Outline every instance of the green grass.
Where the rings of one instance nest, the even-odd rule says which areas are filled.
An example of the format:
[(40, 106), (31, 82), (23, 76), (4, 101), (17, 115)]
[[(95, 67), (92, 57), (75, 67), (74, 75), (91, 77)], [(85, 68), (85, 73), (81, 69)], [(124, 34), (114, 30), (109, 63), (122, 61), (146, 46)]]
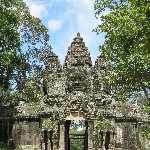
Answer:
[(0, 143), (0, 150), (13, 150), (11, 149), (3, 143)]

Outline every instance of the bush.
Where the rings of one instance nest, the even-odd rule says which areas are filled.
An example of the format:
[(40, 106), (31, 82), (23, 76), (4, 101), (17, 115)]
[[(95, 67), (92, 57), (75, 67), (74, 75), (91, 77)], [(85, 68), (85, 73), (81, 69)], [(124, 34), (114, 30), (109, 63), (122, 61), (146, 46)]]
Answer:
[(11, 150), (7, 145), (2, 142), (0, 142), (0, 150)]

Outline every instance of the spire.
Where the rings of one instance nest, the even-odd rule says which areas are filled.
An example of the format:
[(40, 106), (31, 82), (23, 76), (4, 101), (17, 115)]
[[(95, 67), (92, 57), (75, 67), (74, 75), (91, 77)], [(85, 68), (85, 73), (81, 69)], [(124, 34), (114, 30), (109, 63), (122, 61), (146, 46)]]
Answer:
[(92, 65), (90, 54), (87, 47), (86, 47), (82, 37), (80, 37), (80, 33), (78, 32), (76, 37), (74, 38), (72, 44), (71, 42), (71, 46), (68, 49), (67, 55), (65, 59), (64, 68), (77, 67), (81, 66), (84, 67), (91, 67)]
[(78, 31), (77, 36), (79, 39), (80, 37), (80, 33)]
[(51, 52), (48, 56), (47, 60), (45, 64), (46, 70), (47, 71), (51, 73), (53, 72), (57, 72), (61, 71), (62, 68), (61, 67), (60, 62), (57, 55), (53, 52)]
[(98, 70), (99, 71), (107, 69), (106, 68), (106, 63), (105, 56), (103, 55), (99, 55), (101, 56), (97, 57), (97, 59), (96, 59), (94, 68)]

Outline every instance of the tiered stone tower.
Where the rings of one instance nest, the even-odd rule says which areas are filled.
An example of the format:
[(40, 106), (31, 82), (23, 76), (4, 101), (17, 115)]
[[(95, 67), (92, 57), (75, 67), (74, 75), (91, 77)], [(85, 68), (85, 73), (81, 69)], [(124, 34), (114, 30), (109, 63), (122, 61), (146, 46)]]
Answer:
[(95, 112), (96, 113), (94, 109), (101, 105), (102, 106), (108, 104), (112, 104), (113, 99), (110, 96), (110, 90), (109, 86), (105, 86), (100, 79), (101, 77), (106, 75), (106, 69), (105, 58), (102, 56), (98, 57), (93, 68), (92, 64), (90, 54), (87, 47), (86, 47), (84, 41), (83, 43), (83, 38), (80, 37), (80, 33), (77, 33), (77, 38), (76, 36), (68, 49), (67, 56), (65, 57), (65, 61), (62, 69), (57, 56), (55, 54), (51, 54), (48, 58), (46, 65), (46, 71), (44, 79), (45, 95), (46, 95), (45, 102), (50, 104), (52, 108), (54, 103), (56, 107), (56, 100), (58, 105), (59, 117), (62, 118), (66, 116), (70, 111), (83, 111), (87, 116), (91, 118)]
[[(105, 115), (109, 116), (113, 116), (114, 101), (110, 94), (110, 88), (104, 85), (102, 81), (99, 81), (101, 77), (106, 75), (107, 68), (104, 56), (98, 57), (95, 63), (95, 65), (93, 68), (90, 54), (83, 40), (84, 39), (80, 37), (80, 33), (77, 33), (77, 36), (73, 40), (70, 47), (68, 49), (67, 55), (64, 61), (63, 70), (59, 63), (58, 57), (52, 53), (48, 58), (46, 65), (46, 69), (44, 79), (45, 92), (45, 96), (44, 100), (45, 106), (43, 106), (44, 110), (47, 113), (54, 111), (57, 116), (54, 116), (61, 122), (60, 127), (60, 131), (59, 133), (60, 139), (59, 143), (61, 143), (60, 148), (61, 150), (68, 149), (66, 142), (63, 143), (66, 132), (64, 131), (68, 130), (66, 126), (66, 120), (73, 120), (80, 119), (86, 120), (88, 125), (86, 138), (87, 138), (88, 143), (86, 146), (88, 150), (93, 148), (93, 134), (94, 133), (90, 132), (93, 128), (94, 119), (96, 119), (97, 114), (102, 115), (105, 110)], [(66, 138), (65, 141), (68, 141)]]
[[(109, 68), (106, 64), (104, 55), (99, 56), (95, 62), (95, 66), (92, 66), (91, 58), (88, 49), (80, 36), (80, 33), (77, 34), (68, 50), (63, 67), (61, 66), (57, 55), (52, 52), (48, 55), (47, 62), (45, 62), (45, 70), (43, 80), (43, 97), (39, 103), (29, 103), (21, 102), (19, 107), (17, 107), (18, 113), (13, 119), (11, 116), (0, 117), (0, 140), (10, 145), (18, 146), (22, 149), (26, 149), (59, 150), (69, 150), (70, 139), (69, 128), (71, 120), (80, 120), (84, 121), (86, 127), (84, 137), (84, 150), (91, 150), (94, 148), (97, 150), (138, 150), (142, 149), (149, 150), (150, 142), (141, 138), (140, 133), (143, 129), (149, 128), (148, 120), (148, 116), (142, 112), (140, 114), (140, 107), (133, 105), (126, 105), (124, 108), (117, 106), (115, 100), (111, 97), (110, 85), (104, 84), (102, 78), (108, 74)], [(98, 130), (93, 123), (100, 120), (105, 120), (110, 123), (104, 126), (94, 135), (94, 129)], [(96, 140), (97, 133), (100, 134), (101, 139), (97, 142)]]

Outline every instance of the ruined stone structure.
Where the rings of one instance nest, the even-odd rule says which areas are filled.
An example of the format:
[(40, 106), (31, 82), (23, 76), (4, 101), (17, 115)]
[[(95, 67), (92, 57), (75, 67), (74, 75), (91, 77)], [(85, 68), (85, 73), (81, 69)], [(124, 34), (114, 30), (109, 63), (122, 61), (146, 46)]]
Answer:
[[(45, 65), (45, 71), (43, 81), (43, 98), (38, 104), (21, 102), (19, 107), (17, 107), (18, 113), (15, 120), (1, 120), (0, 125), (1, 135), (0, 136), (1, 142), (5, 138), (5, 142), (27, 149), (58, 150), (70, 150), (69, 143), (70, 139), (69, 130), (70, 120), (81, 120), (85, 122), (86, 130), (83, 136), (84, 142), (84, 150), (93, 150), (94, 148), (98, 150), (141, 150), (139, 149), (149, 150), (150, 146), (150, 141), (144, 139), (139, 135), (143, 128), (149, 128), (148, 115), (140, 113), (140, 107), (134, 105), (128, 110), (120, 109), (123, 107), (116, 107), (116, 101), (111, 95), (110, 90), (110, 86), (102, 83), (101, 78), (107, 74), (107, 67), (105, 63), (105, 59), (103, 56), (99, 56), (95, 62), (94, 67), (92, 64), (90, 54), (79, 33), (77, 34), (68, 50), (63, 67), (61, 65), (57, 56), (53, 53), (50, 54)], [(103, 126), (100, 133), (98, 132), (94, 132), (95, 124), (97, 120), (105, 120), (109, 122), (109, 125)], [(95, 138), (99, 133), (102, 138), (98, 142), (99, 147), (97, 147)], [(1, 132), (7, 132), (7, 136), (4, 137), (4, 133)]]

